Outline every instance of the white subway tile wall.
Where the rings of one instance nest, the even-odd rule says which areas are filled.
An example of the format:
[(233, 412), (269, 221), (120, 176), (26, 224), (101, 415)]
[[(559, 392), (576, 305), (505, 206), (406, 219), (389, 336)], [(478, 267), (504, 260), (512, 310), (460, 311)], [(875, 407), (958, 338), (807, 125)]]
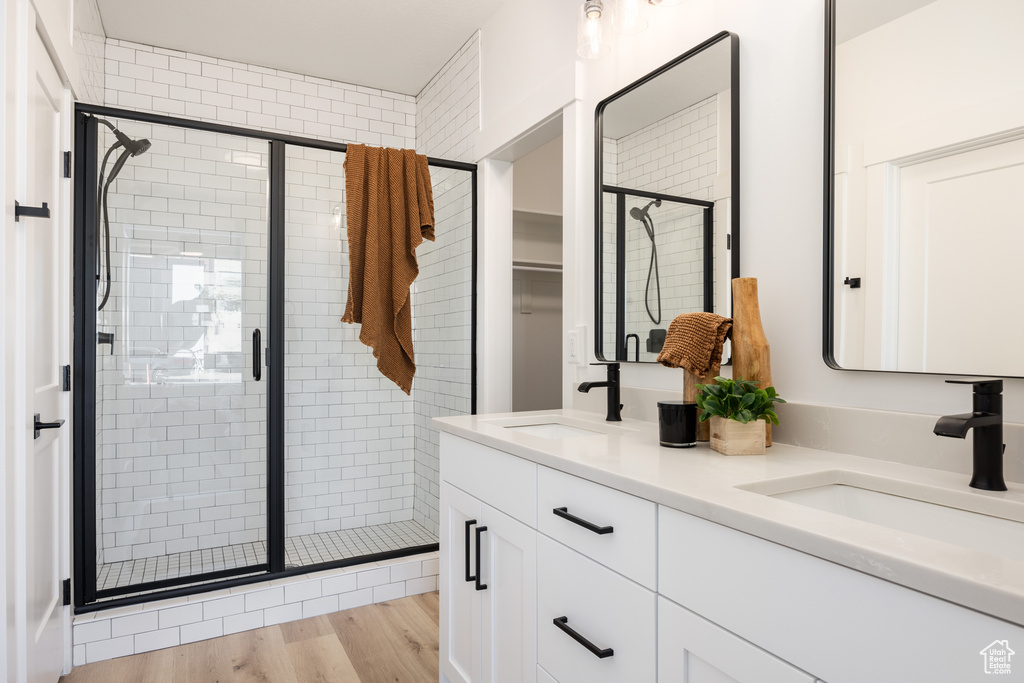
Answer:
[[(651, 266), (651, 241), (642, 223), (630, 216), (630, 208), (643, 209), (651, 200), (638, 197), (626, 197), (626, 308), (627, 332), (640, 333), (640, 361), (656, 361), (657, 352), (647, 352), (645, 341), (651, 328), (667, 329), (673, 317), (681, 312), (704, 311), (703, 290), (703, 212), (700, 208), (666, 202), (648, 209), (654, 226), (660, 287), (661, 313), (659, 317), (658, 292)], [(618, 140), (605, 139), (603, 143), (604, 167), (614, 164), (614, 185), (708, 201), (714, 201), (714, 185), (718, 170), (718, 95), (713, 96)], [(614, 357), (614, 278), (615, 248), (614, 231), (606, 228), (615, 225), (615, 200), (607, 194), (604, 201), (604, 301), (603, 334), (607, 357)], [(634, 346), (630, 341), (627, 357), (634, 358)], [(661, 321), (656, 324), (648, 314), (648, 304), (652, 315)]]
[(351, 608), (437, 590), (439, 556), (436, 551), (394, 560), (332, 570), (189, 596), (77, 615), (73, 619), (73, 666), (140, 653)]
[(168, 49), (109, 39), (106, 44), (106, 105), (322, 139), (398, 148), (414, 148), (416, 132), (416, 99), (412, 96)]
[(73, 23), (73, 49), (77, 57), (82, 91), (76, 93), (77, 100), (93, 104), (104, 104), (104, 85), (105, 69), (104, 58), (106, 38), (96, 0), (74, 0)]
[[(418, 251), (420, 274), (413, 286), (414, 342), (418, 375), (413, 385), (415, 438), (415, 487), (414, 520), (437, 535), (439, 527), (439, 432), (431, 424), (432, 417), (467, 414), (471, 411), (472, 232), (473, 204), (470, 172), (431, 168), (438, 241), (424, 243)], [(480, 37), (477, 31), (420, 93), (418, 99), (417, 150), (430, 156), (470, 162), (475, 161), (480, 109)]]

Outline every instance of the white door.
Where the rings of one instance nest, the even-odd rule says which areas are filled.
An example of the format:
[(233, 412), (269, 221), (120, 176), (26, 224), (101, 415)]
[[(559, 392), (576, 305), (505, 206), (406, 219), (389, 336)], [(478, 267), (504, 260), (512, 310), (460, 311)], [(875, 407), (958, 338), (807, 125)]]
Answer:
[(477, 569), (486, 587), (481, 593), (482, 651), (482, 683), (529, 683), (537, 680), (537, 534), (534, 529), (482, 503), (482, 522), (486, 530), (480, 535), (481, 561)]
[(18, 142), (13, 170), (19, 175), (14, 198), (24, 207), (41, 207), (45, 201), (50, 211), (49, 218), (24, 216), (6, 227), (12, 232), (7, 266), (13, 268), (9, 305), (7, 380), (15, 388), (10, 412), (14, 419), (8, 494), (12, 496), (9, 523), (8, 551), (14, 590), (9, 608), (14, 617), (8, 632), (9, 680), (33, 683), (52, 683), (59, 678), (65, 660), (61, 577), (63, 554), (62, 532), (66, 530), (63, 483), (67, 473), (62, 453), (70, 436), (69, 426), (35, 431), (35, 415), (43, 423), (57, 423), (67, 418), (67, 401), (62, 392), (61, 364), (67, 353), (67, 251), (69, 243), (63, 230), (62, 182), (60, 172), (62, 113), (65, 100), (64, 86), (35, 28), (35, 16), (31, 11), (19, 37), (19, 63), (26, 66), (23, 84), (28, 108), (18, 110)]
[(442, 482), (440, 494), (441, 518), (441, 557), (439, 595), (442, 606), (440, 612), (440, 666), (443, 679), (451, 683), (477, 683), (480, 679), (480, 592), (476, 590), (476, 580), (467, 580), (466, 576), (476, 577), (479, 569), (475, 561), (476, 531), (482, 524), (480, 517), (481, 505), (479, 500), (446, 482)]

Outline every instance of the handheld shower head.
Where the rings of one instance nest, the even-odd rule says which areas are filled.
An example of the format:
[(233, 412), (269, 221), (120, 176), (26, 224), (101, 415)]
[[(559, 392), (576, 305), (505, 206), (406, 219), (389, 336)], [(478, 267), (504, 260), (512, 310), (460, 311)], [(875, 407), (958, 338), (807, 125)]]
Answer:
[(653, 204), (656, 208), (661, 206), (662, 200), (657, 199), (650, 202), (642, 209), (636, 207), (630, 208), (630, 215), (633, 219), (642, 221), (646, 216), (647, 218), (649, 209)]
[(113, 133), (118, 141), (132, 157), (140, 156), (150, 149), (152, 143), (147, 139), (143, 139), (133, 140), (123, 133), (107, 120), (97, 118), (97, 121), (107, 126)]

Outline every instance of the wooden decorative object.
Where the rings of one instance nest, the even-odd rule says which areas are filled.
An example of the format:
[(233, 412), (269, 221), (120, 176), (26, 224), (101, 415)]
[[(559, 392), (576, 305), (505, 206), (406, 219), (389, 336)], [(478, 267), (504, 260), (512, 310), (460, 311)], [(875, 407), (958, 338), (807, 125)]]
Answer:
[[(696, 403), (697, 384), (716, 384), (715, 379), (720, 373), (720, 365), (716, 365), (710, 369), (706, 376), (697, 376), (684, 369), (684, 387), (683, 400), (688, 403)], [(696, 428), (696, 440), (699, 442), (706, 442), (710, 440), (710, 425), (708, 420), (704, 422), (698, 422)]]
[[(733, 379), (740, 378), (751, 381), (759, 381), (758, 388), (766, 388), (773, 386), (770, 365), (770, 348), (763, 330), (759, 308), (757, 278), (737, 278), (732, 281), (733, 293), (733, 314), (732, 345)], [(766, 423), (765, 436), (766, 446), (771, 446), (772, 442), (771, 424)]]
[(761, 420), (756, 420), (743, 424), (739, 422), (713, 415), (710, 420), (710, 445), (712, 450), (727, 455), (764, 455), (766, 447), (766, 436), (768, 423)]

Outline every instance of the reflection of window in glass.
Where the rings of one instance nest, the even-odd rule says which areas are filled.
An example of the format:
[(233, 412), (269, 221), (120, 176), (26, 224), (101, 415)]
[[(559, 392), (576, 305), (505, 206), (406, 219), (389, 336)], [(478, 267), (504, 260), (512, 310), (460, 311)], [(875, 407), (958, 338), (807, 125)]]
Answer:
[[(125, 314), (126, 328), (125, 335), (130, 353), (125, 369), (127, 381), (135, 383), (192, 382), (240, 382), (242, 361), (242, 277), (241, 260), (234, 259), (205, 258), (200, 253), (184, 253), (180, 256), (167, 256), (165, 262), (156, 268), (151, 264), (132, 295), (126, 299)], [(125, 284), (131, 286), (130, 269)]]

